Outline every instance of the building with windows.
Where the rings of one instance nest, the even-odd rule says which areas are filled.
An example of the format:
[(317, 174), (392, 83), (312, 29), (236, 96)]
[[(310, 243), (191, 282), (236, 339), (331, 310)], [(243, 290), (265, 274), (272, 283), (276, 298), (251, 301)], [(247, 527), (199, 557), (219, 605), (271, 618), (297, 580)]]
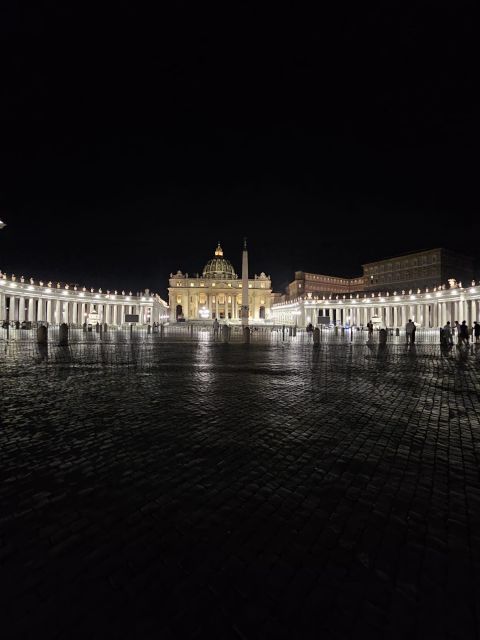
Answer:
[(300, 272), (295, 272), (295, 278), (281, 298), (276, 297), (272, 309), (272, 318), (275, 323), (302, 326), (309, 324), (332, 324), (342, 326), (365, 326), (370, 319), (385, 327), (402, 327), (410, 317), (419, 325), (430, 328), (443, 326), (447, 321), (464, 320), (471, 323), (475, 320), (480, 321), (480, 287), (475, 283), (473, 259), (451, 251), (439, 248), (426, 251), (412, 253), (363, 265), (363, 276), (356, 278), (345, 278)]
[[(192, 275), (184, 274), (179, 270), (176, 274), (170, 274), (169, 285), (169, 296), (170, 322), (197, 321), (218, 319), (220, 321), (240, 322), (242, 301), (242, 279), (238, 277), (231, 262), (225, 257), (221, 246), (219, 242), (214, 255), (206, 264), (201, 274)], [(261, 323), (270, 319), (272, 299), (271, 278), (263, 273), (248, 279), (249, 296), (249, 321)]]
[(294, 298), (300, 295), (310, 293), (314, 295), (328, 295), (333, 292), (338, 293), (347, 293), (364, 290), (366, 281), (363, 277), (353, 278), (344, 278), (340, 277), (309, 273), (301, 271), (296, 271), (294, 281), (289, 284), (287, 289), (288, 293), (288, 298)]
[(474, 267), (472, 258), (441, 248), (406, 254), (400, 256), (363, 264), (363, 275), (353, 278), (342, 277), (296, 271), (294, 280), (288, 285), (283, 301), (310, 294), (316, 296), (357, 293), (365, 291), (400, 290), (407, 290), (427, 287), (431, 288), (446, 283), (448, 279), (453, 277), (459, 282), (470, 282), (474, 277)]
[(474, 276), (473, 258), (442, 248), (438, 248), (430, 250), (412, 253), (363, 264), (363, 275), (365, 282), (365, 289), (376, 291), (387, 289), (403, 289), (433, 287), (445, 282), (450, 278), (454, 277), (458, 282), (470, 282)]

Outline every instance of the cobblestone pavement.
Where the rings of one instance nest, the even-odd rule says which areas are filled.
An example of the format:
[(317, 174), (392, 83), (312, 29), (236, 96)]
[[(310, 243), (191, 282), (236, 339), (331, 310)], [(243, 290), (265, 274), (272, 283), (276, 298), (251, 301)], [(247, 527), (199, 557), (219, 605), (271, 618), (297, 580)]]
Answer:
[(2, 638), (219, 638), (223, 639), (296, 638), (478, 638), (480, 634), (480, 351), (443, 353), (433, 344), (406, 351), (404, 347), (328, 346), (189, 344), (163, 344), (138, 366), (78, 365), (51, 355), (49, 361), (0, 355), (0, 597)]

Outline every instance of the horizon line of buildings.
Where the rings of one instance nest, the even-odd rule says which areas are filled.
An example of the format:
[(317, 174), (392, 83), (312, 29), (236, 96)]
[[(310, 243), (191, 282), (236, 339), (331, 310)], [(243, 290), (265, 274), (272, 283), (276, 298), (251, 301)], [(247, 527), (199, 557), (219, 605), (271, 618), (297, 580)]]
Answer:
[[(436, 248), (366, 263), (361, 276), (350, 278), (298, 271), (283, 293), (273, 292), (271, 278), (263, 272), (244, 280), (248, 285), (249, 321), (253, 323), (282, 324), (332, 324), (364, 325), (373, 317), (386, 326), (400, 326), (406, 322), (405, 315), (426, 326), (439, 326), (444, 319), (457, 320), (459, 314), (469, 321), (477, 318), (480, 311), (480, 288), (475, 285), (473, 258), (442, 248)], [(37, 281), (0, 272), (0, 321), (83, 324), (99, 322), (118, 326), (130, 322), (149, 324), (165, 322), (201, 322), (213, 320), (235, 323), (241, 321), (243, 284), (230, 261), (225, 258), (219, 242), (213, 255), (201, 272), (193, 277), (178, 271), (169, 275), (169, 303), (147, 289), (138, 294), (81, 287), (74, 285)]]

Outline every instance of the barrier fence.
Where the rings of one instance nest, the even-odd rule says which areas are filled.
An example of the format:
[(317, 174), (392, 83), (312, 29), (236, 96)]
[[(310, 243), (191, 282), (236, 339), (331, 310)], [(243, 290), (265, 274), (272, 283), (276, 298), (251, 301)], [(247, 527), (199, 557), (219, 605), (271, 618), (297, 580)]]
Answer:
[[(246, 338), (241, 325), (221, 325), (216, 329), (210, 324), (193, 323), (189, 324), (179, 323), (152, 327), (147, 325), (125, 325), (121, 327), (115, 326), (99, 325), (88, 330), (76, 325), (69, 325), (68, 330), (68, 344), (108, 343), (112, 344), (133, 342), (154, 342), (163, 340), (176, 341), (200, 341), (243, 342)], [(285, 325), (262, 325), (249, 327), (249, 342), (287, 342), (303, 344), (314, 341), (314, 334), (303, 329)], [(366, 329), (348, 328), (330, 328), (319, 326), (319, 341), (331, 343), (354, 343), (379, 342), (382, 338), (380, 330), (374, 330), (370, 335)], [(12, 326), (4, 326), (0, 328), (0, 342), (36, 343), (38, 326), (33, 325), (23, 328)], [(440, 344), (440, 329), (417, 328), (414, 341), (418, 344)], [(387, 329), (386, 334), (387, 343), (399, 344), (406, 343), (406, 329)], [(48, 343), (56, 344), (60, 343), (60, 325), (47, 325)]]

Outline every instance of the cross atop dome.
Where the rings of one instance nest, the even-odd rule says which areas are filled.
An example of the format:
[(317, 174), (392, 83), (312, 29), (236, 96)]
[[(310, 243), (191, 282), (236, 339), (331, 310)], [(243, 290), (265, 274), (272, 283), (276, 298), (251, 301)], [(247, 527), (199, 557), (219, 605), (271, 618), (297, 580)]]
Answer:
[(218, 241), (218, 243), (217, 247), (215, 251), (215, 256), (223, 257), (223, 251), (220, 244), (220, 241)]

